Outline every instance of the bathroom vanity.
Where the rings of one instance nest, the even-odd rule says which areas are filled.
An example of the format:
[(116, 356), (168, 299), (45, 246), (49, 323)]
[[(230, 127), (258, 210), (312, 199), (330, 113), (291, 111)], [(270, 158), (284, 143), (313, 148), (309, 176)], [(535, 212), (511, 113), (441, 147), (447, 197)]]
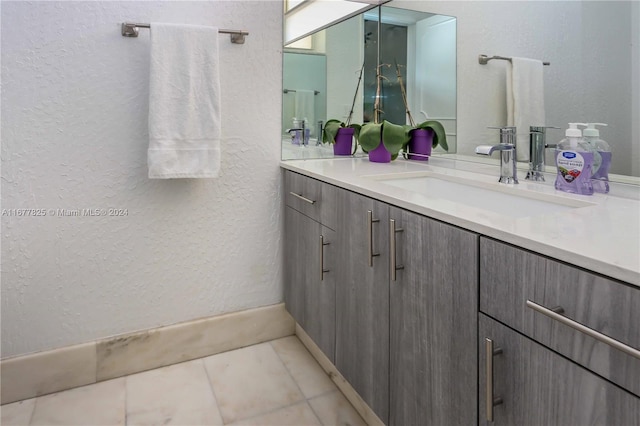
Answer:
[(391, 425), (428, 424), (640, 424), (640, 200), (601, 194), (590, 197), (555, 192), (552, 184), (522, 182), (516, 187), (497, 183), (496, 168), (433, 157), (427, 165), (399, 160), (383, 166), (360, 159), (282, 161), (285, 197), (285, 304), (293, 318), (382, 422)]

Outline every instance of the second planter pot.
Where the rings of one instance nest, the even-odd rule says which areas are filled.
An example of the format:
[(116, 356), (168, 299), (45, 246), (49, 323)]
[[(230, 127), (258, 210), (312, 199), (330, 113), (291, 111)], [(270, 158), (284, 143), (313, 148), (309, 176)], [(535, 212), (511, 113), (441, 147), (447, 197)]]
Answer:
[(433, 138), (434, 132), (430, 129), (413, 129), (410, 134), (411, 139), (408, 144), (408, 152), (409, 150), (408, 158), (411, 160), (424, 161), (428, 161), (430, 155), (432, 150)]
[(381, 140), (379, 146), (368, 152), (369, 161), (373, 162), (382, 163), (390, 163), (392, 155), (385, 147)]
[(352, 155), (353, 138), (355, 130), (352, 128), (347, 127), (343, 127), (338, 130), (333, 147), (334, 155), (347, 156)]

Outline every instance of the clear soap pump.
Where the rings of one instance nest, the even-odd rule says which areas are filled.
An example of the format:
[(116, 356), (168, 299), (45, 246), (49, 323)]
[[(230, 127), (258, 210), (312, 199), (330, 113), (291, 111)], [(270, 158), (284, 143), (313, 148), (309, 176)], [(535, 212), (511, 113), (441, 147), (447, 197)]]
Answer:
[(556, 150), (556, 157), (557, 175), (555, 183), (555, 188), (562, 191), (585, 195), (592, 195), (594, 191), (591, 179), (593, 169), (594, 157), (594, 152), (590, 146), (584, 139), (581, 131), (577, 126), (587, 124), (579, 123), (569, 123), (569, 127), (565, 133), (565, 138), (558, 143)]
[(604, 193), (609, 193), (609, 179), (608, 175), (612, 156), (610, 145), (600, 138), (599, 130), (594, 126), (607, 126), (607, 124), (601, 123), (587, 123), (583, 133), (584, 138), (591, 147), (597, 154), (596, 162), (594, 164), (594, 169), (592, 175), (592, 184), (595, 192)]

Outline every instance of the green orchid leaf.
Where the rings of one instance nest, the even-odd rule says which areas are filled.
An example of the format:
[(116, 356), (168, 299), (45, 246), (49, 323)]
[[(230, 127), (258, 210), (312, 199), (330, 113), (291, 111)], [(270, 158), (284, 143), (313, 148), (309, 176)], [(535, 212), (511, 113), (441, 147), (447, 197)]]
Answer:
[(323, 143), (328, 143), (335, 144), (335, 139), (337, 135), (339, 129), (345, 125), (340, 121), (335, 119), (331, 119), (326, 122), (324, 127), (322, 139)]
[(352, 153), (353, 156), (356, 153), (359, 142), (359, 137), (360, 131), (362, 126), (358, 124), (352, 124), (348, 126), (353, 129), (354, 129), (354, 137), (355, 141)]
[(405, 124), (405, 125), (402, 126), (405, 132), (405, 142), (402, 147), (402, 148), (405, 152), (407, 149), (407, 145), (408, 145), (411, 138), (411, 131), (414, 130), (414, 127)]
[(367, 123), (360, 128), (359, 135), (359, 142), (364, 151), (368, 152), (374, 149), (379, 146), (381, 140), (382, 130), (382, 124)]
[(434, 148), (440, 145), (446, 151), (448, 151), (448, 145), (446, 139), (446, 133), (444, 128), (440, 122), (433, 120), (429, 120), (424, 122), (417, 125), (415, 129), (429, 129), (433, 130), (434, 134), (433, 139), (433, 143), (432, 147)]
[(382, 126), (382, 138), (385, 148), (393, 155), (397, 155), (400, 150), (405, 144), (408, 140), (408, 133), (406, 130), (404, 125), (400, 125), (394, 124), (385, 120)]

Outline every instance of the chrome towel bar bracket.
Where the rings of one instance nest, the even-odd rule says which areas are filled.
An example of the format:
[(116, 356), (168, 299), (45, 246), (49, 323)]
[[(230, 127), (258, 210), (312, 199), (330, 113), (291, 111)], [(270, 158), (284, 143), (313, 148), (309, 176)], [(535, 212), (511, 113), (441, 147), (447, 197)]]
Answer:
[[(128, 23), (126, 22), (121, 24), (121, 32), (122, 36), (127, 37), (138, 37), (139, 33), (139, 28), (149, 28), (152, 26), (148, 23)], [(231, 43), (238, 44), (245, 44), (245, 36), (249, 35), (249, 32), (241, 30), (237, 30), (219, 29), (217, 32), (225, 34), (230, 34)]]

